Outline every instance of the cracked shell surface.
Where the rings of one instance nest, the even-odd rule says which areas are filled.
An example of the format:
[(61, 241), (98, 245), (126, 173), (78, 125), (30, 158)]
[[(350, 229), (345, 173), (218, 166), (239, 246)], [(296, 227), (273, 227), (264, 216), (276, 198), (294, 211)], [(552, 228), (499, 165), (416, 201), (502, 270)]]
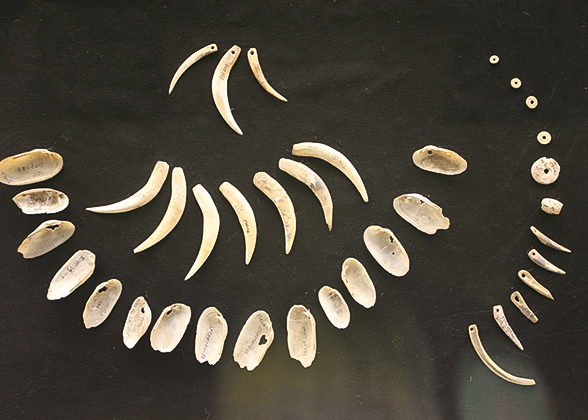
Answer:
[(34, 150), (8, 157), (0, 161), (0, 182), (9, 185), (17, 186), (30, 184), (43, 181), (51, 178), (61, 171), (63, 164), (63, 159), (58, 153), (52, 152), (46, 149), (34, 149)]
[(75, 231), (75, 227), (71, 222), (56, 220), (48, 220), (40, 225), (30, 234), (26, 237), (18, 248), (18, 252), (22, 254), (25, 259), (38, 257), (52, 250), (66, 241), (72, 236)]
[(287, 317), (288, 346), (290, 357), (300, 362), (305, 368), (310, 366), (314, 360), (316, 355), (316, 323), (314, 317), (307, 308), (301, 305), (294, 305), (290, 310)]
[(274, 330), (269, 316), (264, 310), (259, 310), (252, 314), (245, 323), (236, 342), (233, 354), (234, 361), (238, 363), (241, 369), (246, 367), (249, 372), (259, 365), (268, 349), (272, 343), (274, 338)]
[(342, 265), (341, 277), (348, 290), (355, 301), (366, 308), (374, 306), (376, 299), (376, 291), (373, 283), (361, 262), (354, 258), (347, 258)]
[(560, 172), (560, 166), (556, 160), (551, 158), (543, 157), (533, 163), (531, 170), (531, 174), (534, 180), (539, 183), (545, 185), (551, 184), (557, 180), (559, 176)]
[(151, 345), (154, 350), (164, 353), (171, 352), (180, 342), (186, 330), (191, 317), (191, 310), (189, 306), (180, 303), (176, 303), (169, 306), (164, 309), (155, 324), (151, 332), (150, 339)]
[(152, 319), (152, 313), (150, 308), (144, 297), (141, 296), (136, 298), (131, 307), (127, 316), (123, 330), (123, 342), (127, 348), (132, 349), (147, 331)]
[(13, 200), (18, 207), (26, 214), (51, 214), (59, 212), (67, 208), (69, 201), (67, 195), (62, 192), (48, 188), (40, 188), (23, 191), (12, 198)]
[(226, 321), (218, 309), (214, 307), (209, 307), (203, 311), (198, 321), (197, 325), (195, 343), (195, 355), (198, 362), (202, 363), (207, 362), (211, 365), (215, 364), (220, 360), (224, 346), (225, 341), (228, 331), (228, 326)]
[(98, 285), (88, 300), (83, 313), (83, 318), (84, 324), (87, 329), (96, 327), (103, 323), (109, 315), (120, 297), (122, 290), (122, 285), (120, 281), (116, 279), (112, 279)]
[(442, 215), (442, 208), (432, 202), (427, 198), (419, 194), (412, 193), (402, 195), (395, 198), (393, 202), (394, 210), (405, 220), (421, 231), (431, 235), (436, 233), (438, 229), (448, 229), (450, 225), (450, 220)]
[(85, 282), (93, 273), (95, 268), (95, 256), (91, 251), (85, 250), (80, 250), (73, 255), (60, 269), (53, 278), (49, 287), (47, 297), (50, 300), (57, 300), (66, 297)]
[(373, 225), (367, 228), (364, 232), (364, 242), (370, 253), (374, 258), (386, 271), (395, 276), (404, 276), (409, 270), (410, 264), (408, 255), (402, 245), (390, 230), (382, 227)]
[(432, 145), (428, 145), (414, 152), (413, 157), (413, 161), (416, 166), (424, 170), (445, 175), (456, 175), (462, 173), (467, 169), (467, 161), (455, 152), (448, 149), (440, 148)]

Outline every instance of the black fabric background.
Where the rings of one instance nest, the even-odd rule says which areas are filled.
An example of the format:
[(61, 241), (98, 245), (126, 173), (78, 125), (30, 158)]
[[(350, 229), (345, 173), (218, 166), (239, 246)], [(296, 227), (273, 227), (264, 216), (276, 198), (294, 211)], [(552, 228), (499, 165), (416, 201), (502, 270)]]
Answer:
[[(105, 1), (3, 1), (0, 7), (0, 147), (2, 158), (42, 146), (60, 152), (66, 164), (59, 176), (32, 187), (52, 187), (69, 194), (70, 208), (53, 216), (24, 216), (10, 199), (27, 187), (0, 187), (0, 355), (0, 418), (5, 419), (478, 419), (585, 419), (587, 408), (586, 209), (587, 7), (584, 1), (302, 1), (123, 2)], [(177, 228), (159, 244), (137, 256), (131, 251), (155, 229), (169, 202), (170, 180), (151, 204), (124, 215), (96, 215), (83, 209), (124, 199), (143, 185), (157, 159), (184, 168), (190, 188), (201, 182), (212, 195), (221, 215), (221, 231), (213, 254), (192, 280), (182, 281), (200, 248), (202, 216), (192, 194)], [(308, 188), (277, 169), (278, 158), (290, 156), (292, 144), (303, 141), (323, 142), (341, 151), (353, 162), (367, 186), (371, 201), (364, 203), (350, 182), (336, 169), (317, 159), (300, 159), (323, 177), (334, 198), (334, 228), (328, 232), (319, 204)], [(170, 355), (153, 352), (146, 335), (132, 351), (123, 346), (121, 332), (130, 304), (139, 295), (145, 296), (156, 318), (164, 307), (179, 301), (192, 307), (192, 319), (183, 340)], [(270, 313), (276, 338), (259, 367), (250, 373), (232, 361), (233, 346), (244, 321), (258, 308)], [(391, 228), (410, 254), (411, 270), (398, 279), (383, 271), (364, 248), (361, 234), (372, 223)], [(287, 312), (293, 304), (305, 304), (317, 319), (318, 349), (314, 364), (306, 369), (288, 356), (285, 322)], [(407, 192), (419, 192), (441, 206), (451, 221), (450, 229), (429, 237), (402, 220), (392, 209), (393, 198)], [(194, 356), (195, 325), (200, 314), (208, 306), (218, 307), (230, 326), (223, 355), (217, 366), (199, 365)], [(97, 269), (88, 282), (62, 301), (47, 301), (45, 292), (54, 273), (77, 249), (91, 249), (97, 256)], [(291, 254), (285, 255), (282, 225), (274, 206), (251, 182), (257, 170), (273, 175), (292, 195), (299, 227)], [(37, 259), (25, 260), (15, 251), (22, 240), (44, 219), (70, 219), (78, 230), (63, 246)], [(210, 81), (218, 60), (234, 43), (244, 49), (229, 79), (229, 97), (234, 116), (245, 134), (239, 137), (223, 122), (211, 98)], [(243, 237), (235, 214), (217, 188), (225, 179), (241, 190), (254, 207), (260, 233), (251, 265), (245, 267)], [(98, 328), (86, 330), (80, 317), (86, 300), (97, 284), (113, 277), (123, 281), (123, 294), (109, 318)], [(428, 144), (454, 149), (470, 164), (463, 175), (447, 177), (422, 171), (412, 164), (412, 152)], [(363, 261), (379, 292), (376, 305), (368, 310), (354, 303), (340, 279), (341, 262), (351, 255)], [(318, 303), (317, 292), (325, 283), (340, 290), (351, 308), (351, 323), (345, 331), (332, 328)], [(538, 381), (534, 388), (509, 384), (491, 373), (474, 354), (466, 328), (476, 322), (487, 351), (504, 370)], [(530, 177), (530, 165), (541, 156), (555, 157), (563, 169), (553, 185), (541, 186)], [(166, 93), (173, 73), (189, 54), (214, 41), (221, 51), (204, 58), (183, 75), (171, 97)], [(290, 101), (284, 104), (266, 93), (253, 78), (244, 53), (256, 46), (267, 80)], [(495, 324), (490, 311), (499, 303), (526, 350), (520, 352)], [(534, 266), (525, 254), (533, 246), (568, 273), (562, 277)], [(553, 302), (523, 284), (515, 273), (527, 268), (555, 295)], [(509, 302), (511, 292), (518, 289), (541, 320), (533, 325)], [(530, 233), (531, 224), (573, 250), (569, 255), (546, 248)], [(559, 198), (565, 205), (561, 216), (549, 216), (538, 209), (542, 197)], [(545, 129), (554, 136), (549, 146), (539, 146), (535, 135)], [(528, 110), (523, 102), (531, 93), (539, 99), (538, 109)], [(522, 89), (510, 89), (513, 76), (522, 79)], [(501, 56), (498, 66), (488, 64), (492, 53)]]

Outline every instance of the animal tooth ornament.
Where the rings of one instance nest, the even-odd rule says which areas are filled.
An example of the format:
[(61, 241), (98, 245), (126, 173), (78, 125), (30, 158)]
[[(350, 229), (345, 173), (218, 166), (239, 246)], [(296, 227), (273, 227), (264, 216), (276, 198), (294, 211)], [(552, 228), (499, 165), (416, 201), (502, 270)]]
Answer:
[(218, 64), (215, 70), (212, 80), (212, 93), (215, 104), (219, 112), (228, 125), (236, 132), (241, 135), (243, 134), (232, 114), (228, 98), (228, 80), (230, 72), (240, 53), (241, 48), (235, 44), (231, 49), (227, 51)]
[(0, 182), (8, 185), (21, 186), (43, 181), (51, 178), (59, 173), (63, 166), (63, 159), (58, 153), (52, 152), (46, 149), (34, 149), (34, 150), (8, 157), (0, 161)]
[(504, 313), (504, 311), (501, 305), (497, 305), (493, 307), (493, 315), (495, 320), (500, 327), (503, 331), (513, 342), (518, 347), (522, 350), (524, 350), (524, 348), (509, 324)]
[(535, 249), (531, 249), (528, 253), (528, 257), (536, 264), (542, 268), (549, 271), (559, 274), (566, 274), (565, 271), (559, 268), (547, 260)]
[(244, 235), (245, 243), (245, 263), (248, 265), (252, 257), (255, 248), (257, 236), (257, 229), (255, 215), (250, 205), (247, 200), (240, 191), (228, 182), (224, 182), (219, 188), (220, 191), (233, 208), (239, 220)]
[(72, 236), (75, 231), (75, 227), (71, 222), (56, 220), (49, 220), (42, 223), (32, 232), (26, 237), (18, 248), (18, 252), (22, 254), (24, 258), (28, 259), (40, 256), (52, 250), (66, 241)]
[(254, 313), (248, 318), (239, 335), (234, 350), (233, 355), (234, 361), (238, 363), (241, 368), (246, 368), (250, 372), (259, 365), (274, 339), (274, 332), (269, 315), (265, 311), (259, 310)]
[(519, 309), (524, 316), (534, 323), (538, 322), (538, 318), (528, 306), (522, 296), (517, 290), (511, 294), (511, 300), (515, 306)]
[(518, 272), (518, 276), (523, 282), (536, 291), (552, 300), (555, 300), (549, 290), (542, 285), (526, 270), (521, 270)]
[(374, 258), (386, 271), (395, 276), (404, 276), (409, 270), (410, 263), (408, 255), (402, 245), (390, 230), (382, 227), (373, 225), (366, 229), (363, 236), (365, 245), (370, 253)]
[(531, 174), (534, 180), (540, 184), (546, 185), (551, 184), (557, 180), (559, 176), (560, 170), (560, 166), (556, 160), (551, 158), (543, 157), (533, 163), (531, 170)]
[(267, 81), (263, 73), (259, 63), (259, 60), (256, 48), (250, 48), (247, 54), (247, 56), (252, 72), (256, 79), (263, 88), (269, 93), (275, 97), (287, 103), (287, 99), (277, 92)]
[(203, 311), (198, 321), (195, 342), (195, 355), (198, 362), (203, 363), (207, 362), (211, 365), (215, 365), (220, 360), (224, 346), (225, 341), (228, 331), (227, 323), (221, 313), (215, 307), (209, 307)]
[(80, 250), (75, 253), (59, 270), (53, 278), (48, 289), (47, 300), (57, 300), (66, 297), (85, 282), (93, 273), (95, 268), (95, 254), (87, 250)]
[(555, 199), (549, 198), (544, 198), (541, 202), (541, 208), (545, 213), (555, 215), (559, 215), (563, 207), (563, 203)]
[(151, 332), (150, 339), (151, 345), (154, 350), (164, 353), (171, 352), (180, 342), (186, 330), (191, 317), (191, 311), (190, 307), (181, 303), (177, 303), (169, 306), (164, 309), (155, 324)]
[(421, 231), (431, 235), (436, 233), (438, 229), (448, 229), (450, 225), (450, 220), (442, 215), (442, 208), (432, 202), (427, 198), (419, 194), (406, 194), (396, 197), (393, 202), (393, 207), (400, 216), (415, 227)]
[(83, 318), (84, 324), (87, 329), (101, 325), (109, 315), (117, 302), (122, 292), (122, 285), (120, 281), (116, 279), (112, 279), (98, 285), (88, 300), (83, 313)]
[(307, 308), (301, 305), (293, 305), (287, 316), (287, 322), (288, 346), (290, 357), (300, 362), (304, 368), (309, 367), (315, 359), (316, 353), (316, 323), (314, 317)]
[(320, 304), (330, 322), (338, 329), (345, 329), (349, 325), (350, 319), (350, 311), (342, 295), (335, 289), (328, 286), (323, 286), (319, 291), (318, 296)]
[(533, 226), (530, 227), (530, 228), (533, 234), (537, 237), (539, 241), (547, 246), (560, 251), (564, 252), (571, 253), (571, 250), (559, 244), (548, 237)]
[(59, 212), (67, 208), (69, 201), (67, 195), (62, 192), (53, 189), (45, 188), (40, 188), (23, 191), (12, 198), (17, 206), (21, 209), (24, 214), (51, 214)]
[(213, 43), (202, 48), (195, 52), (186, 59), (179, 67), (174, 75), (170, 84), (169, 90), (169, 94), (171, 94), (176, 84), (179, 79), (184, 73), (189, 68), (198, 61), (204, 57), (214, 52), (218, 51), (217, 45)]
[(371, 308), (376, 303), (376, 291), (373, 283), (361, 262), (354, 258), (347, 258), (342, 265), (341, 277), (348, 290), (355, 301), (366, 308)]
[(467, 161), (455, 152), (448, 149), (440, 148), (432, 145), (428, 145), (414, 152), (413, 157), (413, 161), (416, 166), (424, 170), (445, 175), (455, 175), (463, 173), (467, 168)]
[(127, 348), (132, 349), (147, 331), (152, 319), (152, 313), (150, 308), (144, 297), (141, 296), (136, 298), (129, 311), (123, 330), (123, 342)]

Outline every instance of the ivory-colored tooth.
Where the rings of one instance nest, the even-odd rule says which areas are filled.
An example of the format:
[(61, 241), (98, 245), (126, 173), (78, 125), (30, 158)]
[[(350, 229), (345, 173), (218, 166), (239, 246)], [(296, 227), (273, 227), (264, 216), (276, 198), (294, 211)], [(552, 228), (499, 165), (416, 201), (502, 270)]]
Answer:
[(254, 252), (257, 238), (257, 229), (255, 217), (253, 210), (247, 200), (240, 191), (228, 182), (224, 182), (219, 188), (224, 197), (227, 199), (233, 208), (239, 220), (244, 235), (245, 243), (245, 262), (248, 266)]
[(278, 210), (283, 223), (285, 235), (285, 251), (287, 255), (290, 251), (294, 241), (296, 230), (296, 218), (294, 208), (291, 200), (289, 196), (282, 186), (274, 179), (265, 172), (259, 172), (254, 175), (253, 184), (265, 194), (274, 204)]
[(203, 215), (203, 232), (201, 246), (194, 264), (185, 278), (186, 281), (195, 274), (204, 263), (212, 251), (215, 245), (220, 227), (220, 219), (218, 211), (212, 198), (206, 189), (201, 184), (197, 184), (193, 189), (193, 192)]
[(532, 288), (539, 293), (547, 297), (552, 300), (554, 299), (549, 290), (542, 285), (526, 270), (520, 270), (518, 273), (518, 277), (526, 284)]
[(209, 307), (203, 311), (198, 321), (197, 326), (195, 342), (195, 355), (197, 360), (201, 363), (207, 362), (211, 365), (215, 365), (221, 357), (225, 341), (228, 331), (228, 326), (226, 321), (220, 312), (215, 307)]
[(571, 253), (571, 250), (559, 244), (548, 237), (533, 226), (529, 227), (533, 233), (538, 239), (541, 243), (545, 244), (545, 245), (557, 250), (569, 253)]
[(559, 176), (560, 172), (560, 166), (556, 160), (551, 158), (543, 157), (533, 163), (531, 170), (531, 174), (534, 180), (539, 183), (545, 185), (551, 184), (557, 180)]
[(528, 257), (536, 264), (542, 268), (555, 273), (560, 274), (566, 274), (566, 272), (556, 266), (547, 260), (535, 249), (531, 249), (528, 253)]
[(227, 51), (218, 64), (215, 70), (212, 80), (212, 91), (213, 99), (218, 110), (222, 117), (233, 130), (242, 136), (243, 133), (236, 122), (232, 114), (228, 98), (228, 80), (230, 72), (240, 53), (241, 49), (235, 44), (229, 51)]
[(111, 312), (120, 297), (122, 290), (122, 285), (120, 281), (116, 279), (112, 279), (98, 285), (86, 303), (83, 313), (83, 318), (84, 324), (87, 329), (98, 326), (104, 322)]
[(555, 199), (549, 198), (544, 198), (541, 202), (541, 209), (548, 214), (559, 215), (563, 207), (563, 203)]
[(161, 189), (167, 177), (169, 169), (169, 166), (166, 162), (158, 161), (155, 166), (146, 184), (138, 191), (128, 198), (112, 204), (103, 206), (86, 208), (86, 210), (97, 213), (103, 213), (110, 214), (127, 212), (141, 207), (152, 201)]
[(95, 254), (87, 250), (80, 250), (75, 253), (59, 270), (53, 278), (50, 284), (47, 295), (47, 300), (57, 300), (65, 297), (69, 295), (80, 286), (93, 274), (95, 267)]
[(144, 297), (141, 296), (136, 298), (129, 311), (123, 330), (123, 342), (127, 348), (132, 349), (142, 337), (148, 329), (152, 319), (152, 313), (150, 308)]
[(288, 346), (290, 357), (300, 362), (304, 368), (309, 367), (315, 359), (316, 353), (316, 323), (314, 317), (307, 308), (301, 305), (294, 305), (290, 310), (287, 317), (287, 322)]
[(333, 205), (330, 193), (324, 181), (313, 171), (305, 165), (291, 160), (283, 158), (279, 160), (279, 168), (309, 187), (318, 199), (322, 207), (326, 223), (330, 231), (332, 228), (332, 221)]
[(169, 90), (169, 94), (171, 94), (179, 78), (183, 75), (185, 71), (202, 58), (219, 50), (214, 42), (200, 49), (188, 57), (180, 66), (175, 73), (170, 84)]
[(518, 347), (522, 350), (524, 350), (524, 348), (509, 324), (504, 313), (504, 311), (501, 305), (497, 305), (493, 307), (493, 312), (494, 318), (497, 323), (503, 331), (513, 342)]
[(416, 166), (424, 170), (445, 175), (455, 175), (463, 173), (467, 168), (467, 161), (455, 152), (448, 149), (440, 148), (432, 145), (428, 145), (414, 152), (413, 157), (413, 161)]
[(177, 303), (169, 306), (164, 309), (155, 324), (151, 332), (150, 339), (151, 345), (154, 350), (164, 353), (171, 352), (180, 342), (186, 330), (191, 317), (191, 311), (190, 307), (181, 303)]
[(274, 339), (274, 332), (269, 315), (265, 311), (259, 310), (252, 314), (248, 319), (242, 329), (236, 342), (233, 354), (234, 360), (242, 368), (246, 367), (248, 371), (251, 371), (259, 365)]
[(24, 258), (28, 259), (40, 256), (52, 250), (66, 241), (72, 236), (75, 231), (75, 227), (71, 222), (56, 220), (49, 220), (42, 223), (32, 232), (26, 237), (18, 248), (18, 252), (22, 254)]
[(442, 208), (432, 202), (427, 198), (419, 194), (412, 193), (402, 195), (395, 198), (393, 202), (393, 206), (397, 213), (404, 219), (418, 229), (430, 235), (435, 234), (438, 229), (448, 229), (450, 225), (449, 219), (443, 215)]
[(469, 337), (476, 352), (484, 364), (494, 373), (498, 376), (507, 381), (520, 385), (529, 386), (537, 384), (533, 379), (522, 378), (511, 374), (505, 371), (496, 364), (488, 355), (483, 346), (479, 337), (477, 326), (473, 324), (469, 326)]
[(250, 66), (253, 73), (256, 79), (263, 88), (269, 93), (275, 97), (287, 103), (287, 99), (277, 92), (267, 81), (264, 75), (260, 66), (259, 60), (256, 48), (250, 48), (247, 55)]
[(152, 234), (142, 243), (134, 249), (134, 254), (145, 250), (156, 244), (168, 235), (178, 223), (185, 209), (187, 189), (186, 184), (186, 180), (182, 168), (177, 167), (172, 170), (172, 189), (170, 201), (167, 210), (158, 226)]
[(328, 286), (323, 286), (319, 291), (318, 296), (321, 306), (330, 322), (337, 328), (344, 329), (349, 325), (350, 319), (350, 311), (342, 295), (335, 289)]
[(373, 225), (366, 229), (363, 236), (365, 245), (370, 253), (374, 258), (386, 271), (395, 276), (403, 276), (409, 271), (410, 263), (408, 255), (402, 245), (390, 230), (382, 227)]
[(63, 166), (63, 159), (58, 153), (52, 152), (46, 149), (34, 149), (34, 150), (8, 157), (0, 161), (0, 182), (9, 185), (20, 186), (40, 182), (51, 178), (60, 172)]
[(511, 294), (511, 300), (514, 304), (521, 312), (524, 316), (534, 323), (538, 322), (538, 318), (528, 306), (522, 296), (517, 290)]
[(17, 206), (21, 209), (24, 214), (52, 214), (57, 213), (67, 208), (69, 201), (67, 195), (62, 192), (48, 188), (40, 188), (23, 191), (12, 198)]
[(371, 308), (376, 303), (376, 291), (373, 283), (361, 262), (354, 258), (347, 258), (342, 265), (341, 277), (348, 290), (355, 301), (366, 308)]
[(294, 144), (292, 154), (296, 156), (309, 157), (314, 157), (326, 161), (341, 171), (353, 184), (359, 192), (365, 202), (368, 202), (368, 193), (359, 174), (351, 162), (340, 152), (325, 144), (308, 142)]

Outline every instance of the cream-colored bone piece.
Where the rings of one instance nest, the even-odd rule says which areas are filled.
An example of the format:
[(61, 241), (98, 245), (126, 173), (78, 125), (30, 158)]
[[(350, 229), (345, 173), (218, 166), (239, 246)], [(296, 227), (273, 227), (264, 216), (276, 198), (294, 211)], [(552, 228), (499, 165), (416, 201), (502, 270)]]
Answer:
[(240, 53), (241, 49), (235, 44), (229, 51), (227, 51), (218, 64), (215, 70), (212, 80), (212, 93), (214, 102), (219, 112), (223, 118), (232, 129), (239, 134), (242, 135), (243, 133), (236, 122), (232, 114), (228, 98), (228, 80), (230, 72)]
[(524, 348), (509, 324), (504, 313), (503, 307), (501, 305), (497, 305), (493, 307), (493, 315), (495, 320), (500, 327), (503, 331), (513, 342), (518, 347), (522, 350), (524, 350)]
[(219, 188), (220, 191), (233, 208), (239, 220), (244, 235), (245, 243), (245, 262), (248, 266), (254, 252), (257, 238), (257, 227), (254, 213), (248, 201), (238, 189), (228, 182), (224, 182)]
[(201, 184), (197, 184), (193, 189), (193, 193), (200, 207), (203, 217), (203, 230), (201, 246), (194, 264), (185, 278), (186, 281), (195, 274), (208, 258), (215, 245), (220, 227), (220, 219), (218, 211), (212, 198), (206, 189)]
[(537, 98), (533, 96), (530, 96), (526, 98), (526, 104), (529, 109), (534, 109), (538, 106), (538, 102)]
[(18, 252), (22, 254), (24, 258), (28, 259), (40, 256), (52, 250), (66, 241), (75, 233), (75, 227), (71, 222), (56, 220), (49, 220), (42, 223), (32, 232), (26, 237), (18, 248)]
[(167, 210), (160, 223), (152, 234), (142, 243), (134, 249), (134, 254), (145, 250), (156, 244), (168, 235), (178, 223), (184, 211), (186, 203), (186, 196), (187, 192), (186, 181), (182, 168), (177, 167), (172, 170), (172, 189), (170, 201)]
[(274, 204), (278, 210), (283, 223), (285, 235), (285, 251), (287, 255), (290, 251), (294, 241), (296, 230), (296, 220), (294, 208), (291, 200), (289, 196), (282, 186), (274, 179), (265, 172), (259, 172), (254, 175), (253, 184), (265, 194)]
[(477, 326), (473, 324), (469, 326), (469, 337), (476, 352), (482, 361), (491, 371), (504, 380), (520, 385), (531, 386), (537, 383), (532, 379), (523, 378), (515, 376), (505, 371), (496, 364), (488, 355), (483, 346), (479, 337)]
[(274, 338), (274, 332), (269, 315), (265, 311), (259, 310), (252, 314), (245, 323), (238, 337), (233, 354), (234, 361), (238, 363), (241, 369), (246, 367), (250, 372), (259, 365), (268, 349), (272, 343)]
[(83, 313), (83, 319), (86, 329), (92, 328), (101, 325), (109, 315), (120, 297), (122, 290), (122, 285), (120, 281), (116, 279), (112, 279), (98, 285), (86, 303)]
[(8, 157), (0, 161), (0, 182), (8, 185), (21, 186), (43, 181), (51, 178), (61, 171), (63, 164), (63, 159), (58, 153), (52, 152), (46, 149), (34, 149), (34, 150)]
[(315, 359), (316, 353), (316, 323), (314, 317), (307, 308), (301, 305), (293, 305), (287, 316), (287, 322), (288, 346), (290, 357), (300, 362), (304, 368), (309, 367)]
[(175, 73), (170, 84), (169, 90), (169, 94), (171, 94), (179, 78), (183, 75), (186, 70), (202, 58), (214, 52), (218, 51), (217, 45), (213, 43), (200, 49), (188, 57), (180, 66)]
[(538, 322), (538, 318), (528, 306), (522, 296), (517, 290), (511, 294), (511, 300), (515, 306), (519, 309), (524, 316), (534, 323)]
[(349, 325), (350, 319), (350, 311), (342, 295), (335, 289), (328, 286), (323, 286), (319, 291), (318, 296), (321, 306), (330, 322), (337, 328), (344, 329)]
[(531, 174), (534, 180), (540, 184), (546, 185), (550, 184), (554, 182), (558, 179), (560, 171), (560, 166), (556, 160), (551, 158), (543, 157), (533, 163), (531, 170)]
[(521, 270), (518, 272), (518, 276), (523, 282), (536, 291), (554, 301), (554, 299), (549, 290), (542, 285), (526, 270)]
[(546, 213), (555, 215), (559, 215), (563, 207), (563, 203), (555, 199), (549, 198), (544, 198), (541, 202), (541, 209)]
[(123, 330), (123, 342), (127, 348), (132, 349), (147, 331), (152, 319), (152, 313), (150, 308), (144, 297), (141, 296), (136, 298), (131, 307), (127, 316)]
[(499, 60), (499, 57), (496, 55), (492, 55), (489, 59), (490, 64), (494, 64), (492, 65), (498, 64)]
[(294, 144), (292, 154), (296, 156), (309, 157), (314, 157), (326, 161), (341, 171), (353, 184), (359, 192), (365, 202), (369, 200), (367, 191), (359, 174), (349, 159), (348, 159), (340, 152), (325, 144), (308, 142)]
[(542, 268), (555, 273), (560, 274), (566, 274), (565, 271), (559, 268), (547, 260), (535, 249), (531, 249), (528, 253), (528, 257), (536, 264)]
[(455, 175), (463, 173), (467, 168), (467, 161), (455, 152), (448, 149), (440, 148), (432, 145), (428, 145), (414, 152), (412, 158), (415, 165), (423, 170), (446, 175)]
[(397, 213), (404, 219), (418, 229), (430, 235), (435, 234), (438, 229), (448, 229), (450, 225), (449, 219), (442, 214), (442, 208), (432, 202), (427, 198), (419, 194), (412, 193), (402, 195), (395, 198), (393, 202), (393, 206)]
[(267, 81), (263, 73), (259, 63), (259, 60), (256, 48), (250, 48), (247, 54), (248, 59), (252, 72), (256, 79), (263, 88), (269, 93), (275, 97), (287, 103), (287, 99), (277, 92)]
[(512, 78), (510, 82), (511, 87), (515, 89), (519, 89), (522, 85), (521, 80), (518, 78)]
[(279, 168), (309, 187), (318, 199), (322, 207), (326, 223), (330, 231), (332, 228), (333, 207), (331, 195), (324, 181), (313, 171), (305, 165), (291, 160), (283, 158), (279, 160)]
[(195, 355), (197, 360), (201, 363), (207, 362), (211, 365), (215, 365), (221, 357), (225, 341), (228, 331), (228, 326), (226, 321), (220, 312), (214, 307), (209, 307), (203, 311), (198, 321), (197, 326), (195, 342)]
[(539, 241), (547, 246), (560, 251), (564, 252), (571, 253), (571, 250), (559, 244), (548, 237), (533, 226), (529, 227), (533, 233), (538, 239)]
[(91, 252), (87, 250), (80, 250), (75, 253), (59, 270), (53, 278), (50, 284), (47, 295), (47, 300), (57, 300), (67, 296), (80, 286), (93, 274), (95, 267), (95, 255)]
[(24, 214), (51, 214), (59, 212), (63, 210), (68, 206), (69, 202), (67, 195), (62, 192), (48, 188), (40, 188), (23, 191), (12, 198), (17, 206), (21, 209)]
[(374, 258), (386, 271), (395, 276), (403, 276), (409, 271), (410, 265), (409, 258), (404, 248), (392, 232), (388, 229), (378, 226), (373, 225), (366, 229), (363, 236), (365, 245), (370, 253)]
[(181, 303), (177, 303), (169, 306), (164, 309), (155, 324), (151, 332), (150, 339), (151, 345), (154, 350), (166, 353), (173, 351), (181, 340), (186, 330), (191, 317), (191, 311), (190, 307)]
[(371, 308), (376, 303), (376, 291), (373, 283), (361, 262), (354, 258), (347, 258), (342, 265), (341, 277), (348, 290), (355, 301), (366, 308)]
[(538, 142), (543, 145), (549, 144), (551, 142), (552, 138), (551, 134), (550, 133), (546, 131), (541, 131), (543, 132), (538, 133), (537, 138)]
[(154, 199), (161, 189), (167, 177), (169, 169), (169, 166), (166, 162), (158, 161), (155, 166), (146, 184), (141, 189), (131, 196), (118, 202), (108, 205), (103, 206), (86, 208), (86, 210), (97, 213), (105, 213), (110, 214), (126, 212), (142, 207)]

